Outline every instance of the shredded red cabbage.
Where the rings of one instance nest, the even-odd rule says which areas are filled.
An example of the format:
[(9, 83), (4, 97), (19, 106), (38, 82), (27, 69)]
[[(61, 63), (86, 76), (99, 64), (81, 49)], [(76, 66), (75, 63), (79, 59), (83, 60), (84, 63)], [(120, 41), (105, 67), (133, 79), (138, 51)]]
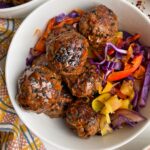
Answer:
[(123, 65), (121, 62), (107, 61), (105, 61), (105, 62), (102, 67), (102, 68), (104, 71), (111, 70), (121, 70)]
[(146, 104), (148, 97), (148, 95), (150, 87), (150, 60), (147, 65), (147, 67), (144, 79), (143, 85), (140, 96), (139, 101), (139, 105), (140, 107), (144, 107)]
[(59, 23), (65, 19), (66, 17), (65, 13), (63, 13), (57, 16), (56, 17), (56, 23)]
[(72, 18), (80, 17), (79, 16), (79, 14), (75, 11), (73, 11), (69, 13), (68, 16)]
[(70, 12), (67, 16), (65, 13), (62, 13), (57, 16), (56, 17), (56, 23), (60, 23), (61, 22), (66, 18), (68, 17), (73, 18), (79, 17), (79, 14), (75, 11)]
[(111, 47), (117, 52), (123, 54), (127, 54), (127, 51), (116, 47), (114, 44), (110, 43), (106, 43), (105, 51), (107, 52), (110, 47), (111, 49)]
[(122, 124), (125, 124), (123, 123), (130, 125), (130, 126), (134, 126), (134, 124), (142, 121), (146, 120), (146, 118), (137, 112), (132, 110), (124, 109), (120, 109), (118, 110), (113, 114), (111, 116), (111, 127), (112, 125), (113, 129), (120, 128)]
[(133, 35), (126, 31), (122, 31), (123, 33), (123, 40), (125, 40), (130, 37), (133, 36)]
[(0, 2), (0, 9), (12, 7), (14, 5), (12, 3)]

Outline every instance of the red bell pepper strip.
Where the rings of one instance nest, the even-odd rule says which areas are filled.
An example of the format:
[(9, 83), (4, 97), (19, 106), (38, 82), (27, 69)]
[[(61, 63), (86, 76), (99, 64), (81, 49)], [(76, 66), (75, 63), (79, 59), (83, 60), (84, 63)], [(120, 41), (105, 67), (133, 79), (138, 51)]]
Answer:
[(107, 80), (110, 81), (115, 81), (120, 80), (127, 77), (133, 73), (141, 64), (143, 56), (142, 54), (141, 54), (137, 56), (133, 59), (132, 63), (132, 67), (128, 69), (122, 70), (124, 71), (113, 72), (109, 75)]
[(114, 54), (115, 50), (112, 48), (108, 50), (108, 55), (110, 55)]

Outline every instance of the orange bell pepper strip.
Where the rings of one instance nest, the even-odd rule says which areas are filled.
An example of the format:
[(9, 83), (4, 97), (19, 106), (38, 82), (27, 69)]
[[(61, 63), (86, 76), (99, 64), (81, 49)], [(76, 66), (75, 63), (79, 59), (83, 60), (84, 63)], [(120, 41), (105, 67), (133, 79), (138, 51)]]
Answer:
[(145, 69), (142, 65), (134, 72), (133, 76), (137, 79), (142, 79), (144, 76), (146, 70)]
[(43, 52), (45, 51), (45, 43), (46, 39), (48, 36), (48, 35), (52, 29), (52, 27), (53, 27), (55, 22), (55, 18), (51, 18), (53, 19), (50, 19), (47, 26), (45, 31), (44, 32), (44, 33), (40, 38), (36, 44), (34, 49), (36, 50), (34, 51)]
[(131, 43), (139, 39), (141, 36), (140, 34), (137, 34), (133, 35), (133, 36), (128, 38), (127, 41), (129, 43)]
[(123, 40), (124, 39), (119, 38), (116, 44), (117, 47), (120, 48), (122, 47), (124, 43)]
[(82, 9), (76, 8), (78, 9), (75, 9), (71, 12), (75, 11), (76, 12), (81, 16), (85, 13), (84, 12)]
[(143, 55), (142, 54), (137, 56), (133, 59), (132, 63), (132, 67), (129, 68), (122, 71), (114, 72), (113, 72), (109, 75), (107, 80), (110, 81), (115, 81), (120, 80), (127, 77), (133, 73), (135, 70), (136, 72), (136, 69), (140, 66), (142, 61)]

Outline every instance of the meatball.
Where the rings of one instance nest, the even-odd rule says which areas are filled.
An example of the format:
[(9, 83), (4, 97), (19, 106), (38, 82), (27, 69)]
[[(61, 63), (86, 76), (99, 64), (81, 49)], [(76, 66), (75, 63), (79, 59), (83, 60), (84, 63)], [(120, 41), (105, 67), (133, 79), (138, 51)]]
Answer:
[(54, 118), (63, 117), (65, 113), (65, 111), (67, 107), (68, 104), (71, 103), (73, 98), (72, 97), (68, 90), (67, 91), (66, 87), (63, 87), (59, 98), (59, 102), (53, 104), (49, 110), (44, 113), (47, 114), (49, 117)]
[(42, 66), (49, 67), (49, 61), (47, 59), (46, 55), (44, 54), (37, 57), (37, 58), (33, 60), (32, 65), (38, 66)]
[(13, 4), (16, 5), (20, 5), (30, 1), (31, 0), (12, 0)]
[(91, 107), (85, 102), (81, 100), (78, 100), (70, 105), (66, 111), (66, 117), (65, 119), (68, 126), (76, 132), (79, 137), (86, 138), (90, 136), (92, 136), (96, 134), (99, 130), (99, 115), (95, 113)]
[[(47, 38), (49, 39), (46, 43), (46, 48), (48, 59), (51, 62), (53, 69), (54, 70), (60, 74), (63, 75), (75, 75), (80, 74), (85, 63), (87, 58), (88, 52), (88, 43), (86, 39), (80, 34), (78, 33), (74, 30), (70, 30), (60, 34), (57, 38)], [(51, 36), (50, 34), (49, 36)]]
[(86, 10), (85, 14), (81, 17), (81, 19), (79, 23), (79, 29), (80, 33), (81, 33), (86, 37), (93, 48), (99, 49), (103, 47), (107, 43), (105, 42), (110, 42), (113, 38), (115, 34), (118, 30), (118, 21), (117, 17), (114, 12), (105, 6), (104, 5), (101, 5), (90, 8), (87, 12)]
[(83, 72), (78, 76), (72, 76), (64, 77), (64, 80), (68, 86), (71, 91), (72, 95), (76, 96), (77, 97), (88, 97), (92, 96), (96, 91), (97, 93), (97, 85), (101, 84), (100, 76), (96, 71), (96, 66), (92, 65), (87, 62), (83, 69)]
[(30, 68), (26, 69), (19, 79), (18, 84), (18, 92), (17, 99), (20, 105), (25, 109), (31, 110), (36, 112), (39, 113), (47, 111), (53, 104), (58, 102), (60, 94), (62, 88), (61, 81), (60, 77), (55, 73), (47, 68), (43, 66), (33, 66)]

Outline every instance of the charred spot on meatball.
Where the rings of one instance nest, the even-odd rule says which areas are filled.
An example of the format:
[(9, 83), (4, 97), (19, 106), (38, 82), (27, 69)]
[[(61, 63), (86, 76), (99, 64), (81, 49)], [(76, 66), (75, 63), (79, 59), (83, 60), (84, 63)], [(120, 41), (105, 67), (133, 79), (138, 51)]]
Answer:
[(83, 65), (85, 64), (87, 58), (88, 52), (88, 43), (86, 39), (80, 34), (78, 33), (74, 30), (70, 30), (62, 33), (53, 40), (51, 39), (53, 38), (48, 38), (49, 40), (46, 44), (46, 49), (48, 58), (54, 68), (53, 69), (62, 75), (77, 75), (81, 73)]
[(96, 66), (94, 65), (89, 64), (87, 61), (85, 65), (83, 68), (83, 72), (78, 76), (66, 76), (65, 75), (64, 80), (68, 86), (72, 94), (73, 95), (77, 97), (90, 97), (95, 94), (96, 91), (97, 93), (97, 85), (101, 83), (100, 76), (96, 71)]
[(81, 100), (77, 100), (77, 101), (71, 104), (68, 108), (66, 112), (66, 117), (65, 119), (68, 126), (75, 132), (76, 132), (79, 137), (86, 138), (95, 135), (99, 130), (99, 117), (87, 103)]
[(56, 103), (60, 94), (62, 88), (61, 83), (61, 78), (54, 72), (43, 66), (33, 66), (30, 68), (26, 69), (19, 79), (18, 84), (18, 92), (17, 99), (19, 103), (24, 109), (28, 109), (36, 112), (39, 113), (43, 112), (49, 109), (53, 103)]
[(118, 20), (116, 14), (111, 10), (105, 6), (104, 5), (100, 5), (89, 9), (85, 13), (81, 18), (80, 22), (79, 23), (79, 32), (85, 36), (88, 40), (92, 47), (98, 49), (103, 48), (106, 43), (112, 41), (113, 38), (115, 34), (118, 30)]

